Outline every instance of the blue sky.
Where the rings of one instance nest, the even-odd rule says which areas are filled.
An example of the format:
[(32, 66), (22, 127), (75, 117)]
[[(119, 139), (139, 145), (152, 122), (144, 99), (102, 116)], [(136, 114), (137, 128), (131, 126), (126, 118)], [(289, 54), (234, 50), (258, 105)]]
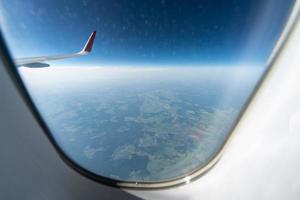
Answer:
[(80, 50), (92, 30), (98, 30), (92, 54), (82, 58), (63, 61), (64, 64), (77, 63), (92, 65), (150, 65), (185, 66), (190, 65), (194, 66), (213, 65), (223, 66), (242, 65), (264, 65), (283, 28), (293, 2), (292, 0), (188, 0), (98, 0), (85, 0), (81, 1), (75, 0), (30, 0), (26, 1), (12, 0), (3, 0), (0, 4), (0, 19), (2, 30), (13, 55), (17, 57), (21, 57), (69, 53)]

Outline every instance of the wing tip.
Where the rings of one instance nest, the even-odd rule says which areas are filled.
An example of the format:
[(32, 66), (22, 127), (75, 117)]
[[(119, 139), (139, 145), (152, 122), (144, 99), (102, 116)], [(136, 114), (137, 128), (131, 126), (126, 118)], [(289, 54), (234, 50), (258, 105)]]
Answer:
[(93, 31), (90, 36), (82, 51), (83, 52), (85, 52), (90, 53), (92, 50), (93, 45), (95, 37), (96, 37), (96, 31)]

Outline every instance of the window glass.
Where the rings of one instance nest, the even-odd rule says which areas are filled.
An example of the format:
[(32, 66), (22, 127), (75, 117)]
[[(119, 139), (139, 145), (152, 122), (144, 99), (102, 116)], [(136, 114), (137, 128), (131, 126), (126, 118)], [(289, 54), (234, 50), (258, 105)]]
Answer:
[[(290, 0), (267, 1), (263, 0), (158, 0), (103, 0), (99, 1), (85, 0), (53, 0), (49, 1), (31, 0), (26, 1), (12, 0), (1, 0), (0, 5), (0, 18), (1, 30), (17, 68), (34, 102), (60, 149), (75, 163), (95, 175), (116, 181), (135, 182), (159, 182), (177, 179), (198, 171), (208, 164), (221, 150), (247, 101), (267, 67), (267, 61), (286, 23), (294, 1)], [(90, 33), (94, 30), (98, 31), (92, 35), (87, 45), (83, 48)]]

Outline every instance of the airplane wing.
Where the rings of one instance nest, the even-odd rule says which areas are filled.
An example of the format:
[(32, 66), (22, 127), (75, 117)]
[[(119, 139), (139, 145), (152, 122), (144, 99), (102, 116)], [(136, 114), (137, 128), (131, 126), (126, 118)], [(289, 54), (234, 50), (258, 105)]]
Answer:
[(42, 62), (56, 60), (62, 59), (71, 58), (82, 56), (89, 54), (92, 50), (93, 43), (96, 35), (96, 31), (95, 31), (91, 33), (91, 34), (83, 49), (80, 51), (76, 53), (63, 55), (50, 56), (32, 57), (15, 59), (15, 62), (17, 66), (32, 67), (47, 67), (51, 65)]

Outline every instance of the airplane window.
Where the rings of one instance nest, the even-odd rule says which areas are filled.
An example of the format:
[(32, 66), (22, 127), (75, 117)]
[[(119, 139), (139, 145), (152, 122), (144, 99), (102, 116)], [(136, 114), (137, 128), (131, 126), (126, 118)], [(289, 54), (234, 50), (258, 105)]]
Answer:
[(67, 158), (75, 165), (97, 180), (106, 180), (114, 184), (133, 187), (140, 184), (180, 183), (185, 182), (185, 177), (197, 174), (212, 162), (222, 150), (247, 102), (267, 68), (268, 60), (285, 26), (294, 3), (293, 0), (268, 1), (264, 0), (153, 0), (149, 1), (133, 0), (79, 0), (26, 1), (10, 0), (1, 0), (0, 5), (0, 17), (1, 31), (22, 80), (49, 131), (50, 136)]

